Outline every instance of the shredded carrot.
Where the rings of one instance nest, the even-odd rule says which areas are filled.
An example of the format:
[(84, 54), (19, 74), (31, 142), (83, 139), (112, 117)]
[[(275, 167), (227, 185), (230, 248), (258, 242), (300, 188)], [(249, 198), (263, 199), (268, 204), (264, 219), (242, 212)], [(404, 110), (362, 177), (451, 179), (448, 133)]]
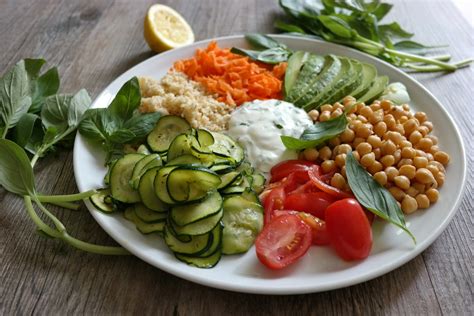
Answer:
[(264, 64), (252, 61), (247, 57), (236, 54), (230, 52), (230, 49), (222, 49), (218, 47), (216, 42), (212, 41), (206, 49), (198, 49), (194, 57), (189, 59), (177, 61), (174, 65), (174, 69), (184, 73), (193, 80), (201, 83), (210, 92), (218, 95), (218, 101), (234, 105), (240, 105), (245, 102), (254, 100), (277, 99), (281, 99), (282, 80), (286, 69), (287, 63), (281, 63), (274, 66)]

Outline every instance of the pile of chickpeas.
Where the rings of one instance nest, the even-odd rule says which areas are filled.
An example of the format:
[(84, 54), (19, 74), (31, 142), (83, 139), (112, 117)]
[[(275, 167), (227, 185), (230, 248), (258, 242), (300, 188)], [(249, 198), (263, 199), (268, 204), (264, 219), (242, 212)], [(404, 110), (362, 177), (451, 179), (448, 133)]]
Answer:
[(430, 134), (433, 129), (433, 124), (428, 119), (424, 112), (411, 113), (409, 105), (398, 106), (387, 100), (375, 101), (368, 107), (363, 103), (356, 103), (355, 99), (351, 96), (344, 98), (343, 103), (328, 104), (321, 106), (319, 110), (313, 110), (309, 112), (310, 117), (315, 121), (323, 122), (343, 114), (346, 109), (350, 109), (347, 115), (349, 123), (345, 131), (322, 148), (307, 148), (301, 154), (303, 159), (319, 163), (324, 173), (335, 172), (331, 179), (330, 184), (338, 189), (350, 191), (346, 177), (345, 162), (347, 154), (352, 151), (354, 157), (373, 177), (376, 181), (389, 190), (394, 197), (399, 203), (404, 213), (412, 213), (419, 209), (425, 209), (438, 200), (439, 194), (438, 189), (445, 183), (445, 167), (449, 162), (450, 158), (447, 153), (439, 149), (437, 137)]

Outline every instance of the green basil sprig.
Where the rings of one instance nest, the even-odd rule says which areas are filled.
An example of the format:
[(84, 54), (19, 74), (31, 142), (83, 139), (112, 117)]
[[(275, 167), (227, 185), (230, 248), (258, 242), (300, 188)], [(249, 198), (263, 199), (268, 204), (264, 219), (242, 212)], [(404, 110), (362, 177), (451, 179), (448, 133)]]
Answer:
[(275, 64), (287, 61), (290, 56), (292, 52), (287, 46), (275, 40), (268, 36), (260, 34), (246, 34), (245, 37), (250, 44), (258, 50), (250, 50), (233, 47), (230, 51), (236, 54), (247, 56), (253, 60), (254, 60), (269, 64)]
[(416, 240), (414, 236), (406, 226), (404, 215), (397, 202), (390, 192), (376, 181), (373, 178), (356, 160), (351, 152), (347, 155), (345, 164), (348, 183), (357, 200), (366, 208), (373, 213), (383, 219), (395, 225), (405, 231), (413, 240), (416, 245)]
[(321, 122), (317, 122), (312, 126), (306, 129), (300, 137), (301, 138), (296, 138), (288, 136), (281, 136), (281, 139), (286, 148), (294, 150), (300, 150), (308, 148), (316, 147), (320, 145), (326, 141), (331, 139), (337, 136), (342, 133), (347, 128), (348, 122), (346, 115), (343, 114), (327, 121)]

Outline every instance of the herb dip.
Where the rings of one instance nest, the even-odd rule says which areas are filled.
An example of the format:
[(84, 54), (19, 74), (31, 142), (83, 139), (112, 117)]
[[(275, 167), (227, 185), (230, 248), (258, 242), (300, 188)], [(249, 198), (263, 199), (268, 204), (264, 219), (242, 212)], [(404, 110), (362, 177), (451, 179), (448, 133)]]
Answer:
[(260, 171), (265, 173), (269, 172), (273, 166), (282, 161), (290, 159), (296, 159), (298, 155), (295, 150), (286, 149), (281, 140), (280, 136), (284, 135), (299, 138), (303, 132), (307, 128), (314, 124), (306, 112), (290, 103), (278, 100), (263, 100), (244, 103), (232, 113), (230, 118), (228, 134), (242, 145), (246, 151), (246, 155), (249, 162)]

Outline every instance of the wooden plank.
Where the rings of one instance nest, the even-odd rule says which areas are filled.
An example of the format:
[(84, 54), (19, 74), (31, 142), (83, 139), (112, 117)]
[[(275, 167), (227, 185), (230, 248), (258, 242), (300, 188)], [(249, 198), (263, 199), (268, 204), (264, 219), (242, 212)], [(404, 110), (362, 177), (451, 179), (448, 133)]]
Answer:
[[(0, 189), (0, 298), (0, 314), (164, 314), (274, 314), (290, 315), (296, 312), (303, 314), (418, 314), (422, 315), (455, 314), (473, 314), (473, 300), (472, 229), (474, 148), (466, 141), (470, 172), (468, 188), (459, 211), (448, 228), (426, 252), (397, 270), (374, 280), (349, 288), (317, 294), (277, 297), (234, 293), (200, 286), (165, 273), (133, 257), (107, 257), (87, 254), (50, 240), (38, 237), (20, 199)], [(9, 31), (0, 33), (1, 51), (0, 68), (2, 72), (21, 58), (43, 56), (50, 64), (59, 66), (64, 91), (72, 92), (84, 86), (94, 97), (117, 76), (132, 66), (152, 56), (142, 37), (142, 20), (147, 8), (154, 1), (80, 1), (42, 0), (33, 2), (21, 0), (0, 2), (0, 29)], [(170, 0), (165, 2), (180, 11), (194, 28), (198, 39), (249, 32), (275, 32), (271, 24), (280, 11), (276, 1), (238, 1), (210, 0), (195, 2)], [(473, 50), (473, 32), (450, 3), (421, 1), (396, 1), (393, 17), (408, 29), (415, 31), (418, 39), (430, 43), (448, 43), (450, 52), (458, 59), (469, 57)], [(473, 139), (471, 100), (468, 94), (472, 90), (473, 68), (446, 75), (419, 75), (415, 76), (434, 93), (451, 112), (466, 140)], [(40, 162), (37, 169), (37, 184), (40, 192), (61, 194), (77, 191), (73, 178), (71, 152), (51, 156)], [(54, 210), (69, 229), (71, 234), (95, 243), (114, 244), (83, 207), (79, 212)]]

